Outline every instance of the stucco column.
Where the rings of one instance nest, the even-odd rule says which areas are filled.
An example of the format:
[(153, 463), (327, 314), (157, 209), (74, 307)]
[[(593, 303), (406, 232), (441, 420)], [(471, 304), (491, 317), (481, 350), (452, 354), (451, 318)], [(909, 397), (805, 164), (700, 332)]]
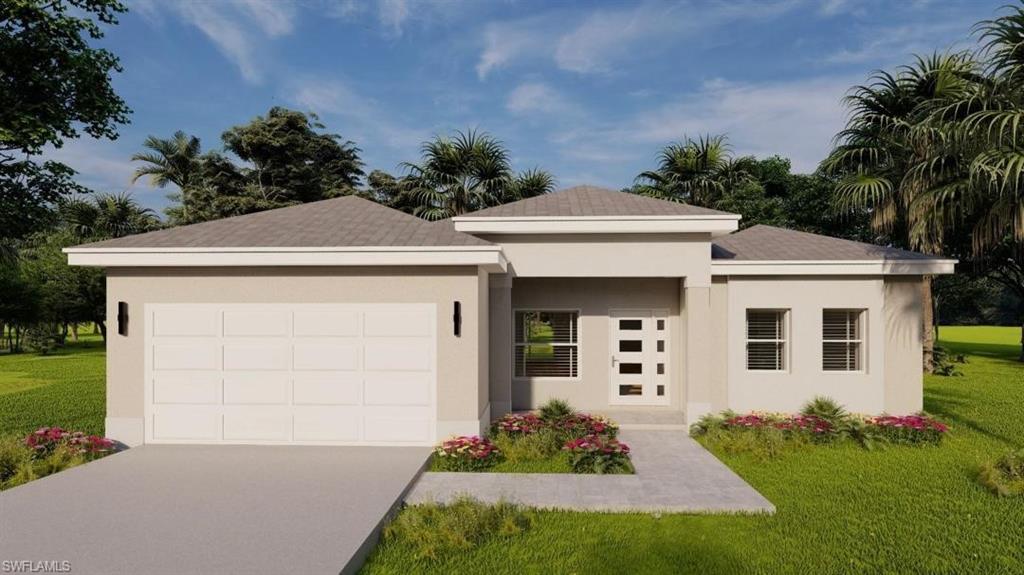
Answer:
[(503, 274), (490, 274), (489, 279), (489, 339), (490, 345), (489, 378), (489, 390), (491, 405), (491, 417), (496, 418), (512, 410), (511, 377), (512, 361), (512, 323), (512, 278), (509, 273)]
[(712, 340), (711, 293), (709, 277), (688, 277), (683, 280), (681, 292), (681, 307), (684, 311), (686, 335), (686, 345), (684, 363), (686, 372), (685, 413), (687, 423), (694, 423), (700, 416), (712, 411)]

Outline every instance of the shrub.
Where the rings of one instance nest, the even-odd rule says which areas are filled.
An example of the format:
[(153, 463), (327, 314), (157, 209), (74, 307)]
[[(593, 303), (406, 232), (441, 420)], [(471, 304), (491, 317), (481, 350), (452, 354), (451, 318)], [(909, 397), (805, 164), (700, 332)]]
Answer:
[(493, 466), (501, 459), (501, 453), (490, 440), (476, 436), (460, 436), (445, 441), (434, 449), (434, 459), (437, 469), (443, 471), (479, 471)]
[(507, 461), (518, 462), (547, 459), (559, 453), (564, 442), (561, 434), (552, 428), (542, 428), (529, 434), (515, 433), (511, 434), (504, 432), (496, 434), (493, 438), (493, 443)]
[(948, 426), (926, 415), (921, 415), (895, 416), (885, 415), (867, 419), (868, 425), (874, 427), (878, 434), (890, 443), (896, 444), (913, 445), (927, 443), (935, 444), (939, 443), (948, 431)]
[(544, 428), (547, 424), (533, 412), (528, 413), (511, 413), (503, 416), (494, 422), (491, 427), (492, 434), (503, 433), (511, 435), (526, 435), (534, 433)]
[(563, 448), (570, 453), (572, 467), (575, 473), (595, 473), (599, 474), (612, 473), (628, 473), (633, 470), (629, 460), (629, 447), (616, 439), (608, 438), (597, 435), (589, 436), (568, 441)]
[(25, 329), (24, 343), (26, 348), (42, 355), (48, 355), (53, 352), (63, 344), (63, 337), (57, 330), (55, 326), (44, 324), (39, 324)]
[(984, 487), (993, 493), (1001, 497), (1019, 496), (1024, 495), (1024, 449), (1004, 455), (994, 462), (986, 462), (980, 468), (977, 481)]
[(932, 357), (933, 373), (942, 376), (947, 376), (958, 377), (963, 375), (962, 371), (955, 365), (966, 363), (966, 357), (962, 354), (953, 354), (943, 347), (935, 346), (932, 352)]
[(533, 515), (520, 506), (505, 502), (489, 505), (464, 496), (448, 504), (426, 504), (407, 507), (383, 530), (384, 544), (396, 544), (411, 547), (416, 557), (429, 560), (439, 560), (450, 554), (465, 551), (493, 538), (510, 538), (523, 532), (532, 526)]
[(827, 397), (817, 396), (804, 405), (800, 413), (806, 416), (812, 416), (828, 422), (832, 428), (837, 428), (849, 417), (849, 413), (839, 404), (830, 398)]
[(550, 399), (538, 409), (538, 414), (541, 420), (548, 423), (553, 423), (561, 420), (574, 414), (575, 411), (566, 400), (558, 399)]
[(785, 452), (807, 444), (808, 440), (807, 436), (787, 434), (784, 430), (770, 426), (726, 429), (718, 428), (710, 429), (704, 436), (707, 443), (715, 445), (727, 453), (734, 454), (748, 454), (758, 459), (767, 460), (777, 458)]
[(14, 436), (0, 440), (0, 486), (3, 486), (8, 480), (16, 475), (22, 467), (31, 463), (32, 457), (32, 451), (26, 448), (23, 442)]
[(610, 439), (616, 438), (618, 431), (618, 426), (607, 418), (584, 413), (574, 413), (560, 419), (551, 425), (563, 434), (566, 440), (576, 439), (595, 435)]
[(109, 439), (95, 435), (88, 435), (82, 432), (68, 432), (59, 427), (43, 427), (28, 435), (24, 440), (24, 445), (31, 449), (36, 459), (47, 456), (59, 447), (65, 446), (75, 453), (81, 455), (90, 460), (113, 451), (114, 443)]

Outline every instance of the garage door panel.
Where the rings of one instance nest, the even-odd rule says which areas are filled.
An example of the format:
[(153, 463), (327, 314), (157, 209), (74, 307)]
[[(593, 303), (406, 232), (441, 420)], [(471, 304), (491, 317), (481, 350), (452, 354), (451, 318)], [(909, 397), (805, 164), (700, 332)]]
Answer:
[(283, 337), (290, 335), (291, 314), (285, 311), (238, 310), (240, 311), (225, 311), (223, 315), (224, 329), (224, 336), (246, 337), (267, 336)]
[(214, 337), (219, 335), (219, 324), (217, 310), (212, 307), (201, 306), (183, 309), (167, 310), (158, 310), (153, 313), (152, 334), (158, 337)]
[(223, 346), (224, 362), (224, 369), (228, 371), (265, 370), (271, 370), (284, 371), (290, 368), (291, 349), (286, 339), (276, 343), (228, 343)]
[(430, 404), (431, 396), (431, 374), (427, 372), (368, 372), (365, 377), (364, 392), (366, 405), (394, 406), (411, 405), (426, 406)]
[(160, 343), (153, 346), (152, 354), (153, 358), (153, 367), (155, 371), (172, 370), (218, 370), (220, 366), (219, 350), (210, 343), (197, 342), (188, 344), (181, 343), (175, 344)]
[(153, 404), (217, 404), (221, 402), (222, 392), (222, 385), (220, 372), (176, 373), (161, 372), (152, 378)]
[(327, 373), (312, 373), (294, 374), (293, 379), (293, 400), (296, 405), (358, 405), (362, 403), (362, 394), (363, 378), (361, 374), (354, 372), (331, 372)]
[(299, 337), (356, 337), (360, 335), (359, 314), (354, 311), (337, 311), (322, 310), (318, 311), (295, 311), (294, 316), (294, 336)]
[(161, 443), (281, 443), (389, 445), (433, 444), (436, 422), (436, 305), (424, 304), (148, 304), (142, 314), (153, 322), (146, 328), (146, 441)]
[(364, 335), (371, 337), (427, 337), (433, 335), (433, 319), (432, 314), (422, 311), (413, 311), (379, 311), (367, 312), (364, 317)]
[(294, 416), (294, 440), (299, 441), (324, 441), (355, 442), (360, 440), (359, 429), (362, 417), (361, 409), (357, 407), (346, 408), (340, 407), (300, 407), (295, 409)]
[(163, 406), (152, 417), (152, 435), (155, 440), (216, 440), (220, 439), (222, 424), (222, 417), (218, 406)]
[(379, 340), (367, 339), (364, 348), (364, 368), (368, 371), (430, 371), (433, 366), (433, 356), (434, 350), (431, 342), (423, 339), (395, 339)]
[(335, 342), (298, 343), (294, 344), (294, 370), (358, 370), (358, 342), (348, 341)]
[(291, 440), (292, 416), (290, 410), (283, 408), (270, 408), (240, 407), (234, 406), (225, 408), (224, 415), (224, 439), (236, 441), (287, 441)]
[(287, 405), (289, 401), (289, 393), (290, 380), (286, 374), (248, 373), (233, 373), (224, 377), (224, 404), (270, 404)]
[(415, 418), (400, 418), (391, 416), (379, 417), (367, 415), (364, 420), (364, 439), (369, 442), (393, 442), (426, 443), (431, 441), (430, 432), (430, 421), (429, 417)]

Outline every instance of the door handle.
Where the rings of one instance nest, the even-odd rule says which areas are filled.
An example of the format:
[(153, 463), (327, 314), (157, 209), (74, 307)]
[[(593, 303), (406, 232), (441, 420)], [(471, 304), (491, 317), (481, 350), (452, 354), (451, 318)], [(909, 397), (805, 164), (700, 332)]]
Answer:
[(611, 363), (612, 367), (614, 367), (616, 366), (618, 361), (616, 357), (613, 355), (611, 358)]

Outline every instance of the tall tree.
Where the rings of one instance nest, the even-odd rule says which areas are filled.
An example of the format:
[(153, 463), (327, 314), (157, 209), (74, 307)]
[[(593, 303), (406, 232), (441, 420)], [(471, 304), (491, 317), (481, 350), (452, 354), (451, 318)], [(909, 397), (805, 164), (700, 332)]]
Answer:
[(749, 170), (749, 159), (734, 160), (726, 138), (722, 135), (700, 136), (697, 140), (686, 137), (680, 142), (666, 146), (658, 153), (658, 168), (639, 174), (631, 191), (643, 195), (674, 201), (684, 202), (700, 206), (711, 207), (731, 188), (752, 180)]
[(421, 163), (404, 163), (407, 174), (402, 180), (402, 186), (416, 201), (415, 214), (427, 220), (440, 220), (506, 202), (550, 192), (554, 187), (554, 177), (540, 170), (530, 170), (517, 176), (512, 173), (508, 151), (502, 143), (488, 134), (471, 130), (464, 132), (458, 131), (451, 137), (439, 137), (423, 143)]
[(343, 141), (339, 135), (321, 132), (326, 128), (314, 115), (274, 106), (265, 116), (258, 116), (247, 124), (231, 128), (222, 135), (225, 148), (253, 167), (249, 171), (250, 186), (253, 192), (266, 201), (283, 205), (308, 202), (354, 193), (364, 174), (358, 149), (352, 141)]
[(62, 204), (59, 209), (61, 222), (66, 229), (83, 241), (116, 238), (155, 230), (160, 227), (160, 221), (152, 210), (142, 207), (127, 193), (119, 194), (99, 194), (91, 197), (75, 198)]
[[(870, 209), (872, 226), (889, 244), (934, 253), (941, 251), (943, 226), (934, 226), (936, 220), (921, 210), (922, 198), (937, 193), (947, 193), (963, 183), (963, 177), (924, 178), (919, 168), (939, 162), (956, 172), (962, 172), (962, 158), (944, 153), (943, 134), (927, 121), (930, 113), (938, 103), (958, 99), (972, 90), (977, 65), (969, 54), (957, 53), (916, 59), (914, 64), (901, 67), (895, 74), (877, 72), (868, 84), (855, 87), (846, 100), (851, 112), (846, 128), (837, 136), (838, 144), (822, 165), (824, 171), (841, 177), (837, 187), (839, 207), (851, 210)], [(924, 364), (927, 371), (932, 370), (931, 354), (934, 343), (933, 318), (930, 277), (924, 284)]]
[(127, 122), (130, 111), (124, 101), (116, 95), (111, 84), (111, 74), (122, 70), (114, 54), (94, 45), (103, 37), (102, 26), (117, 24), (117, 14), (125, 11), (124, 5), (115, 0), (17, 0), (0, 3), (0, 251), (9, 255), (12, 244), (51, 222), (51, 206), (65, 196), (83, 189), (73, 184), (71, 168), (56, 162), (39, 162), (34, 159), (46, 145), (60, 147), (65, 139), (77, 137), (80, 130), (96, 138), (117, 138), (117, 125)]

